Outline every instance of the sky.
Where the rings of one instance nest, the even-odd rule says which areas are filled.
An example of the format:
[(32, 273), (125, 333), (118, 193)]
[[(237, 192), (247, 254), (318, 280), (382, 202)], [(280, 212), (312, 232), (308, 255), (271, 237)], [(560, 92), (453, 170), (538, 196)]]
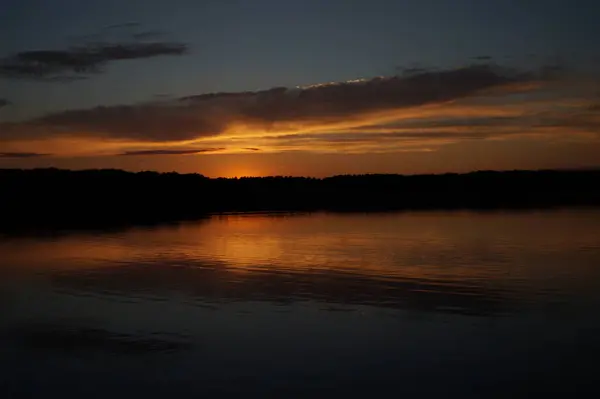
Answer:
[(511, 0), (495, 1), (457, 0), (128, 0), (0, 0), (0, 167), (114, 168), (202, 173), (208, 176), (279, 175), (324, 176), (351, 173), (436, 173), (490, 170), (600, 167), (600, 26), (596, 22), (600, 4), (594, 0)]

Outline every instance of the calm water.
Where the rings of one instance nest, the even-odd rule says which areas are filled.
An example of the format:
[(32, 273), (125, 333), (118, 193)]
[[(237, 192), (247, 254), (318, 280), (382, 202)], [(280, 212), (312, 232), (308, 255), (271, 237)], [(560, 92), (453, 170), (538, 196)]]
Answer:
[(440, 212), (354, 215), (228, 215), (186, 224), (105, 232), (0, 238), (0, 390), (3, 398), (48, 397), (70, 398), (179, 397), (400, 397), (404, 393), (420, 397), (501, 397), (560, 391), (586, 393), (597, 390), (597, 360), (600, 350), (600, 210), (565, 210), (523, 213)]

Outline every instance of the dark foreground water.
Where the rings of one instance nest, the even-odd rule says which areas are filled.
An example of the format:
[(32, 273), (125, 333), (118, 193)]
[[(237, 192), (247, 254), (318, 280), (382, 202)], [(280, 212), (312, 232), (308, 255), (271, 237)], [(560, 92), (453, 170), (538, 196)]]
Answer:
[(581, 396), (598, 390), (598, 361), (600, 353), (600, 210), (563, 210), (520, 213), (440, 212), (354, 215), (230, 215), (179, 225), (104, 232), (0, 238), (0, 397), (5, 398), (87, 398), (240, 397), (510, 397), (562, 391)]

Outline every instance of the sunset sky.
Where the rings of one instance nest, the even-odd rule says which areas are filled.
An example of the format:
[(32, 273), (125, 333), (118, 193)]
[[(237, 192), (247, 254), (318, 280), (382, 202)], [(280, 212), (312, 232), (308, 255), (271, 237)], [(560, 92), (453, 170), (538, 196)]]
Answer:
[(286, 175), (323, 176), (350, 173), (422, 173), (492, 169), (582, 168), (600, 166), (600, 29), (600, 3), (595, 0), (478, 0), (15, 0), (1, 0), (0, 11), (0, 167), (114, 168), (202, 173), (207, 176)]

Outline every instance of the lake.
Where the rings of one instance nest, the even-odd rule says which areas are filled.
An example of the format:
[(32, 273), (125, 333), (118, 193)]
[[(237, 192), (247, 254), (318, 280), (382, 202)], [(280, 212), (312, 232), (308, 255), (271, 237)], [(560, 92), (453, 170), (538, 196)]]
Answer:
[(222, 215), (185, 223), (111, 230), (0, 236), (0, 389), (3, 398), (55, 397), (60, 398), (266, 397), (281, 398), (306, 397), (509, 397), (561, 392), (576, 394), (600, 390), (596, 383), (600, 338), (600, 209), (564, 209), (532, 212), (417, 212), (369, 214), (272, 214)]

